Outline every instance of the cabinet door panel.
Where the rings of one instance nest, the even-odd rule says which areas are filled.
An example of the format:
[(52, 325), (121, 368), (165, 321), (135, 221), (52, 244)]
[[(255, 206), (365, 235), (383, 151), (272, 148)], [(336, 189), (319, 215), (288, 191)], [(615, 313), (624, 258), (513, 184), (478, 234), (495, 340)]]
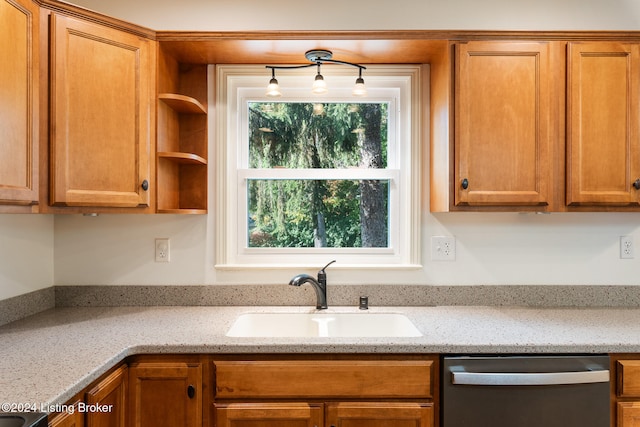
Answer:
[(495, 206), (506, 205), (546, 205), (550, 204), (551, 158), (550, 70), (549, 46), (545, 43), (471, 42), (457, 45), (455, 117), (455, 157), (456, 163), (455, 204)]
[(29, 205), (38, 203), (37, 179), (38, 163), (37, 159), (38, 111), (38, 68), (36, 59), (38, 54), (38, 7), (30, 0), (0, 0), (0, 50), (2, 57), (0, 64), (0, 127), (2, 131), (0, 138), (0, 204)]
[(149, 192), (142, 189), (143, 180), (150, 180), (149, 162), (151, 109), (152, 67), (150, 42), (133, 35), (69, 17), (52, 15), (52, 89), (51, 114), (52, 118), (51, 141), (51, 201), (53, 205), (134, 207), (149, 205)]
[(617, 427), (640, 427), (640, 402), (618, 402), (618, 412), (617, 416), (618, 418)]
[(323, 404), (291, 403), (236, 403), (238, 404), (218, 405), (215, 406), (216, 427), (323, 427)]
[(420, 403), (336, 403), (327, 405), (327, 425), (338, 427), (432, 427), (434, 424), (434, 413), (432, 404)]
[(640, 397), (640, 360), (617, 360), (617, 394), (621, 397)]
[(78, 401), (74, 404), (76, 409), (73, 411), (59, 413), (53, 416), (49, 415), (49, 427), (84, 427), (84, 414), (78, 410)]
[(127, 366), (121, 366), (106, 378), (93, 388), (87, 392), (85, 400), (88, 405), (109, 405), (109, 410), (104, 412), (97, 411), (93, 412), (87, 412), (86, 417), (86, 427), (126, 427), (126, 416)]
[(592, 204), (603, 204), (624, 205), (640, 203), (639, 192), (633, 186), (635, 180), (640, 178), (639, 120), (640, 44), (592, 43), (570, 43), (569, 48), (569, 59), (567, 159), (568, 174), (567, 205)]
[(131, 364), (129, 371), (129, 383), (130, 427), (195, 427), (202, 426), (202, 369), (200, 364), (178, 363), (141, 362)]
[[(357, 396), (362, 399), (371, 398), (410, 398), (415, 399), (432, 397), (434, 363), (430, 360), (347, 360), (231, 361), (213, 361), (216, 374), (216, 398), (223, 399), (258, 398), (269, 399), (300, 398), (350, 398)], [(321, 383), (315, 380), (322, 377)]]

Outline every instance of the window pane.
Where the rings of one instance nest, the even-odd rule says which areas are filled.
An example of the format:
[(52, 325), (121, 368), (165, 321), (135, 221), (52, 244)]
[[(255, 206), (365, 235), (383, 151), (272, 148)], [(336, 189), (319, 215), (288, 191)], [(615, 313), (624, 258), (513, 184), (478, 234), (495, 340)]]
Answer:
[(278, 180), (248, 179), (248, 247), (320, 247), (343, 248), (388, 247), (389, 217), (388, 213), (389, 197), (389, 180)]
[(249, 110), (249, 168), (387, 168), (387, 145), (388, 103), (345, 103), (273, 102), (249, 102), (248, 106)]

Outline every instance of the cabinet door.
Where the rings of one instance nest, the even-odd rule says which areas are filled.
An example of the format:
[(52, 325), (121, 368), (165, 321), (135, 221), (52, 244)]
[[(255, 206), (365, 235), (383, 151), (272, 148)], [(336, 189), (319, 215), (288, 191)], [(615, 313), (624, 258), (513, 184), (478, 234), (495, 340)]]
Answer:
[(640, 402), (618, 402), (617, 411), (618, 409), (617, 418), (617, 427), (640, 427)]
[(131, 427), (202, 427), (202, 367), (199, 363), (161, 362), (141, 362), (131, 364), (129, 370), (129, 410), (130, 416), (129, 423)]
[(337, 403), (327, 404), (327, 425), (334, 427), (432, 427), (434, 424), (434, 412), (432, 404), (422, 403), (382, 403)]
[(49, 427), (84, 427), (84, 413), (83, 413), (76, 409), (78, 408), (78, 402), (75, 405), (76, 410), (67, 412), (60, 413), (56, 415), (49, 417)]
[(86, 413), (86, 427), (126, 427), (126, 400), (127, 366), (121, 366), (111, 374), (86, 393), (85, 402), (89, 405), (98, 405), (101, 407), (109, 407), (104, 412), (100, 411), (91, 411)]
[(639, 192), (633, 185), (640, 177), (639, 103), (640, 99), (640, 44), (590, 42), (586, 43), (570, 43), (568, 53), (568, 121), (567, 132), (567, 205), (587, 204), (636, 205), (640, 202)]
[(0, 154), (0, 205), (29, 205), (36, 204), (38, 200), (37, 176), (38, 166), (37, 156), (38, 150), (38, 99), (39, 77), (37, 60), (38, 48), (39, 8), (30, 0), (0, 0), (0, 50), (2, 57), (0, 64)]
[(149, 204), (148, 184), (151, 180), (149, 160), (151, 141), (153, 70), (151, 42), (128, 33), (77, 19), (54, 14), (52, 18), (51, 43), (51, 203), (55, 205), (126, 207), (145, 206)]
[(457, 45), (455, 84), (455, 205), (504, 206), (516, 205), (541, 206), (550, 204), (552, 175), (550, 129), (553, 129), (550, 101), (551, 74), (550, 69), (550, 50), (547, 43), (509, 42), (470, 42)]
[(215, 411), (216, 427), (323, 427), (323, 404), (291, 403), (235, 403), (226, 405), (215, 405)]

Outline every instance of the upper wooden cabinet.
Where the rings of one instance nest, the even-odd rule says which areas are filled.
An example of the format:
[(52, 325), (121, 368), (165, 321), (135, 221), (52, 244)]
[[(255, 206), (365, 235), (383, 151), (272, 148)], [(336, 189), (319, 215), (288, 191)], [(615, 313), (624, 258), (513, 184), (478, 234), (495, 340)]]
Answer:
[(616, 205), (623, 206), (640, 204), (640, 110), (640, 45), (627, 43), (590, 42), (586, 43), (568, 43), (567, 149), (567, 186), (566, 205)]
[(0, 0), (0, 50), (2, 57), (0, 64), (0, 139), (0, 211), (29, 212), (38, 202), (38, 130), (39, 70), (38, 66), (39, 28), (39, 7), (30, 0)]
[(155, 42), (124, 31), (87, 21), (54, 13), (51, 17), (50, 136), (50, 201), (51, 205), (99, 207), (148, 207), (155, 182), (150, 159), (154, 145), (155, 125)]
[[(640, 210), (640, 57), (640, 44), (630, 42), (588, 41), (551, 41), (543, 42), (511, 41), (491, 42), (474, 41), (454, 43), (451, 113), (453, 135), (449, 141), (449, 150), (442, 149), (442, 142), (432, 141), (431, 158), (432, 174), (431, 211), (484, 210), (564, 212), (568, 211), (617, 211)], [(449, 191), (443, 189), (448, 181)]]
[(455, 125), (454, 142), (455, 206), (548, 206), (551, 201), (552, 160), (551, 133), (554, 123), (550, 101), (551, 95), (551, 83), (550, 56), (548, 42), (469, 42), (456, 44), (455, 81)]

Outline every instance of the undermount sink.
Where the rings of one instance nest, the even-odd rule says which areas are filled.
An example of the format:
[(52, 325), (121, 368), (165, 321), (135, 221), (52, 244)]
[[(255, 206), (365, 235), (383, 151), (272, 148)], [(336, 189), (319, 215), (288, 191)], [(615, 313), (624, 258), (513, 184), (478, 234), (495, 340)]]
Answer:
[(372, 313), (368, 312), (358, 313), (296, 313), (269, 312), (265, 313), (246, 313), (238, 316), (226, 335), (230, 337), (418, 337), (423, 335), (405, 315), (397, 313)]

